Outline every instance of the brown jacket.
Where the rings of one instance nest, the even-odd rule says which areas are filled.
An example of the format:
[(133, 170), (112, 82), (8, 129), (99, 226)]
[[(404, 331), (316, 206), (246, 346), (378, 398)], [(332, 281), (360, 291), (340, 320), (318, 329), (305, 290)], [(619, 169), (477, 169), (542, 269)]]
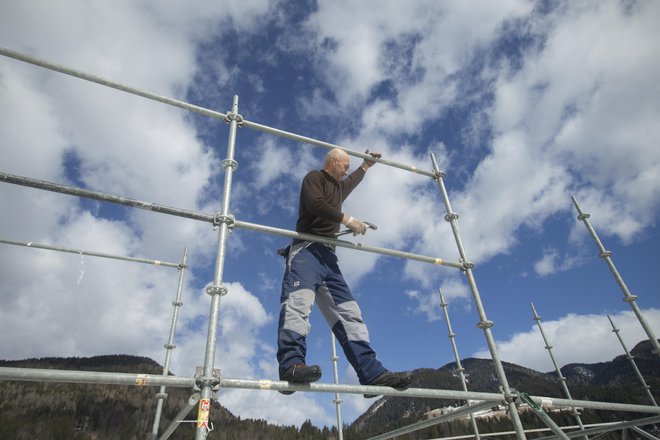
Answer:
[(333, 237), (339, 230), (343, 214), (341, 210), (342, 203), (352, 191), (364, 178), (365, 172), (361, 166), (354, 171), (339, 183), (324, 170), (315, 170), (308, 173), (304, 178), (301, 186), (299, 210), (299, 215), (296, 227), (297, 232)]

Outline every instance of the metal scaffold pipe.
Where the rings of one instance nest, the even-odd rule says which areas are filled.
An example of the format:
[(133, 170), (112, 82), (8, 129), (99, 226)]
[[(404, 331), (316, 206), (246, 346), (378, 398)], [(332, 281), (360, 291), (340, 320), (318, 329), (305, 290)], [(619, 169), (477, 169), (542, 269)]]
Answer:
[[(336, 407), (337, 426), (338, 432), (338, 440), (343, 440), (343, 427), (341, 411), (341, 405), (342, 401), (340, 398), (338, 393), (335, 393), (333, 402), (335, 403)], [(331, 360), (333, 364), (334, 382), (337, 386), (339, 384), (338, 367), (338, 361), (339, 359), (337, 355), (336, 349), (335, 336), (331, 331), (331, 338), (332, 356)]]
[[(284, 391), (359, 394), (373, 394), (390, 396), (482, 401), (502, 403), (505, 397), (499, 393), (471, 392), (437, 389), (411, 388), (401, 391), (386, 386), (342, 385), (320, 383), (294, 384), (284, 381), (235, 379), (222, 377), (216, 384), (221, 388), (249, 389), (267, 391)], [(144, 387), (149, 386), (162, 386), (182, 388), (193, 388), (197, 382), (196, 377), (187, 377), (126, 373), (22, 368), (8, 367), (0, 367), (0, 380), (12, 380), (23, 381), (120, 385)], [(579, 400), (572, 400), (540, 396), (529, 396), (544, 405), (569, 408), (573, 405), (591, 409), (657, 414), (660, 415), (660, 407), (647, 405)], [(510, 396), (516, 398), (517, 393)]]
[[(617, 430), (621, 430), (625, 433), (625, 429), (636, 426), (640, 426), (652, 424), (660, 421), (660, 416), (656, 416), (647, 418), (608, 424), (606, 426), (587, 429), (585, 432), (590, 435), (595, 434), (600, 434)], [(570, 438), (578, 437), (581, 435), (580, 431), (565, 434)], [(546, 436), (546, 437), (537, 438), (536, 440), (553, 440), (557, 437)]]
[(199, 404), (196, 433), (196, 440), (205, 440), (209, 431), (209, 418), (211, 402), (214, 387), (219, 384), (219, 378), (214, 375), (214, 367), (219, 318), (220, 298), (227, 293), (227, 289), (222, 285), (224, 270), (224, 264), (226, 256), (226, 244), (231, 220), (229, 213), (232, 180), (233, 172), (238, 165), (234, 158), (236, 135), (240, 115), (238, 113), (238, 96), (234, 96), (233, 100), (232, 111), (228, 116), (230, 123), (227, 151), (227, 158), (222, 162), (225, 170), (225, 176), (223, 190), (221, 214), (219, 220), (217, 249), (213, 283), (205, 290), (211, 297), (211, 303), (207, 337), (202, 377), (197, 378), (197, 383), (201, 390), (201, 396)]
[(600, 252), (599, 256), (605, 260), (617, 283), (620, 287), (624, 296), (623, 300), (629, 304), (647, 335), (655, 353), (660, 357), (660, 345), (653, 331), (643, 315), (635, 300), (639, 299), (636, 295), (632, 295), (623, 279), (619, 273), (611, 258), (612, 253), (606, 250), (589, 220), (590, 214), (584, 212), (574, 196), (570, 196), (578, 213), (577, 219), (582, 221), (595, 242)]
[(167, 440), (180, 424), (183, 420), (198, 403), (200, 399), (200, 393), (194, 393), (188, 400), (186, 404), (177, 414), (161, 436), (159, 440)]
[(74, 69), (26, 55), (15, 51), (0, 47), (0, 55), (1, 55), (41, 67), (71, 76), (98, 84), (155, 101), (184, 109), (212, 117), (221, 119), (225, 119), (226, 115), (222, 113), (211, 110), (182, 101), (162, 96), (149, 92), (115, 82)]
[[(463, 390), (467, 392), (468, 391), (467, 384), (467, 380), (465, 374), (465, 370), (461, 363), (455, 339), (455, 334), (452, 328), (450, 318), (448, 311), (448, 305), (446, 302), (441, 288), (439, 288), (440, 304), (443, 310), (449, 337), (452, 347), (459, 376)], [(475, 439), (480, 440), (480, 436), (475, 417), (473, 413), (470, 413), (471, 424)]]
[(523, 427), (514, 400), (509, 398), (512, 393), (498, 353), (495, 341), (491, 331), (493, 325), (492, 321), (488, 320), (477, 286), (472, 270), (474, 265), (468, 260), (458, 229), (457, 219), (459, 214), (453, 212), (444, 183), (444, 173), (440, 171), (434, 154), (432, 152), (430, 155), (436, 180), (438, 184), (445, 207), (446, 213), (445, 220), (450, 223), (451, 227), (463, 266), (463, 270), (466, 275), (478, 313), (480, 321), (477, 325), (484, 333), (498, 379), (507, 399), (507, 405), (514, 429), (518, 440), (526, 440)]
[[(185, 246), (181, 262), (179, 266), (179, 277), (175, 299), (172, 303), (173, 310), (168, 340), (164, 347), (166, 352), (163, 369), (163, 376), (168, 376), (171, 360), (172, 352), (175, 347), (174, 340), (178, 318), (178, 313), (180, 308), (183, 304), (181, 300), (185, 274), (188, 248)], [(162, 411), (163, 403), (167, 396), (165, 386), (161, 386), (159, 392), (156, 396), (157, 400), (157, 404), (156, 411), (152, 428), (152, 440), (157, 438)]]
[[(563, 375), (554, 356), (552, 349), (553, 348), (549, 343), (541, 323), (541, 319), (532, 303), (530, 303), (533, 313), (533, 318), (536, 322), (545, 344), (545, 347), (548, 352), (558, 377), (560, 381), (565, 395), (567, 399), (572, 399), (572, 396), (566, 382), (566, 379)], [(572, 405), (571, 411), (578, 424), (581, 431), (584, 431), (584, 426), (580, 416), (576, 408)], [(584, 435), (584, 440), (588, 440), (588, 436)]]
[(203, 214), (196, 212), (119, 196), (115, 196), (88, 190), (0, 172), (0, 181), (23, 186), (64, 194), (132, 207), (194, 220), (217, 224), (223, 222), (229, 222), (230, 227), (234, 227), (281, 236), (328, 244), (341, 247), (418, 261), (426, 263), (459, 269), (463, 268), (462, 264), (445, 260), (440, 258), (427, 256), (401, 251), (389, 249), (325, 237), (318, 236), (236, 220), (231, 216)]
[[(227, 120), (231, 112), (223, 113), (175, 99), (162, 96), (133, 87), (112, 81), (74, 69), (30, 56), (8, 49), (0, 47), (0, 55), (58, 72), (138, 96), (173, 106), (218, 119)], [(350, 155), (382, 164), (430, 177), (434, 177), (433, 173), (408, 165), (384, 159), (376, 159), (363, 153), (343, 147), (304, 136), (245, 120), (241, 117), (238, 121), (239, 126), (249, 128), (284, 138), (327, 149), (332, 149), (338, 147), (345, 149)]]
[(434, 177), (433, 173), (416, 167), (380, 158), (376, 158), (358, 151), (350, 149), (345, 147), (303, 136), (293, 133), (244, 120), (241, 126), (250, 128), (277, 136), (330, 150), (336, 148), (343, 148), (349, 155), (375, 162), (385, 165), (404, 170), (429, 177)]
[(367, 440), (383, 440), (392, 438), (442, 423), (468, 414), (472, 417), (474, 412), (481, 411), (489, 408), (494, 404), (491, 402), (479, 402), (466, 405), (449, 413), (416, 423), (406, 427), (401, 428), (376, 436), (370, 438)]
[(28, 247), (31, 248), (57, 251), (67, 253), (78, 254), (82, 256), (91, 256), (133, 262), (148, 264), (159, 266), (173, 267), (176, 268), (180, 267), (179, 263), (164, 262), (164, 261), (140, 258), (120, 256), (85, 250), (78, 250), (31, 242), (21, 242), (12, 240), (0, 239), (0, 243), (5, 244)]
[(184, 377), (126, 373), (122, 373), (44, 369), (5, 367), (0, 367), (0, 379), (5, 380), (31, 381), (88, 384), (122, 385), (145, 386), (161, 386), (191, 388), (195, 385), (194, 379), (190, 377)]
[(628, 358), (635, 373), (650, 400), (655, 407), (657, 404), (653, 395), (650, 390), (650, 386), (648, 386), (635, 361), (633, 356), (631, 355), (620, 334), (620, 330), (615, 325), (610, 315), (607, 315), (609, 321), (612, 327), (612, 332), (615, 333), (625, 353), (627, 358)]

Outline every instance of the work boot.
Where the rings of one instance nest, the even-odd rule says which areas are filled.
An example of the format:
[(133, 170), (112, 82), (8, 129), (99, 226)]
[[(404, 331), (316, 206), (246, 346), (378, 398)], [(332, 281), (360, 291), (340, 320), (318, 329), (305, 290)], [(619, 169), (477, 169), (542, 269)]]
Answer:
[[(280, 376), (280, 380), (287, 381), (294, 384), (307, 384), (320, 380), (322, 373), (320, 367), (315, 365), (311, 366), (308, 366), (303, 363), (299, 363), (294, 365), (288, 369)], [(279, 390), (281, 394), (289, 395), (294, 393), (294, 391)]]
[[(408, 388), (413, 380), (413, 376), (411, 372), (396, 372), (386, 371), (368, 384), (366, 385), (375, 386), (387, 386), (399, 390), (404, 390)], [(377, 397), (377, 395), (371, 394), (365, 394), (364, 397), (369, 398)]]

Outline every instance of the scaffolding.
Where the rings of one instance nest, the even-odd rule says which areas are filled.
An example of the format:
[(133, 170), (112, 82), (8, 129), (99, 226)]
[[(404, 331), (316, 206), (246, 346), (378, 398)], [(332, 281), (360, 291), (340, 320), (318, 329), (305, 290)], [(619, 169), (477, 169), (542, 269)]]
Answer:
[[(426, 171), (413, 166), (383, 159), (376, 159), (354, 150), (263, 125), (246, 120), (238, 111), (238, 96), (234, 96), (231, 109), (226, 114), (141, 90), (6, 49), (0, 48), (1, 55), (159, 102), (221, 120), (229, 125), (226, 159), (222, 163), (225, 172), (220, 212), (206, 214), (54, 183), (0, 172), (0, 181), (23, 186), (132, 207), (209, 223), (217, 228), (218, 236), (213, 281), (205, 290), (211, 298), (203, 366), (199, 367), (193, 378), (168, 375), (166, 371), (159, 375), (0, 367), (0, 379), (47, 382), (106, 384), (159, 387), (159, 403), (165, 398), (164, 387), (179, 387), (192, 389), (191, 397), (174, 421), (160, 438), (167, 438), (186, 414), (198, 405), (195, 439), (205, 440), (210, 429), (209, 415), (211, 403), (222, 388), (252, 389), (266, 391), (289, 391), (333, 393), (337, 402), (339, 393), (463, 400), (469, 403), (453, 413), (415, 424), (416, 429), (479, 411), (498, 403), (507, 407), (517, 440), (527, 439), (518, 412), (518, 406), (551, 402), (554, 407), (580, 408), (660, 414), (660, 408), (653, 406), (531, 396), (512, 390), (507, 379), (491, 330), (494, 324), (486, 315), (473, 272), (474, 265), (468, 258), (458, 230), (458, 214), (452, 210), (444, 182), (445, 173), (440, 170), (435, 157), (431, 154), (432, 171)], [(483, 331), (500, 385), (500, 393), (493, 393), (415, 388), (399, 391), (389, 387), (316, 383), (306, 384), (293, 384), (281, 381), (236, 379), (224, 377), (215, 366), (215, 355), (221, 298), (229, 292), (223, 284), (227, 236), (235, 228), (244, 229), (417, 261), (461, 270), (466, 276), (479, 317), (478, 327)], [(460, 256), (459, 262), (402, 251), (354, 243), (343, 240), (311, 235), (238, 220), (231, 214), (230, 205), (233, 174), (238, 165), (234, 157), (238, 127), (248, 128), (325, 149), (342, 148), (351, 156), (366, 159), (433, 179), (438, 185), (446, 212), (445, 220), (449, 222)], [(180, 297), (178, 291), (170, 334), (173, 338)], [(541, 413), (536, 415), (556, 433), (558, 428)], [(393, 431), (374, 438), (391, 438), (399, 434)], [(166, 365), (173, 345), (171, 338), (167, 345)], [(155, 421), (154, 432), (159, 429)], [(580, 435), (589, 434), (583, 430)], [(181, 273), (180, 284), (184, 281)]]

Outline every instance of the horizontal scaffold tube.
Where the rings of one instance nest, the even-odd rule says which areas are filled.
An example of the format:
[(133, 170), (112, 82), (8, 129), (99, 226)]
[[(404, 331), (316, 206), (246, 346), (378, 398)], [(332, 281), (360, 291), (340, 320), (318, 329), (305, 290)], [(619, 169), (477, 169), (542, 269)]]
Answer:
[(257, 380), (221, 378), (220, 386), (226, 388), (253, 389), (275, 391), (300, 391), (330, 393), (361, 394), (370, 394), (409, 397), (467, 400), (479, 400), (495, 402), (500, 402), (504, 399), (501, 393), (469, 392), (450, 390), (415, 388), (399, 391), (390, 387), (380, 386), (333, 384), (318, 383), (302, 384), (291, 384), (285, 381)]
[[(171, 98), (166, 97), (142, 90), (57, 64), (30, 56), (8, 49), (0, 47), (0, 55), (1, 55), (51, 70), (115, 89), (145, 98), (226, 121), (228, 116), (227, 114)], [(250, 128), (285, 138), (324, 148), (331, 149), (339, 146), (281, 130), (246, 120), (241, 119), (238, 126)], [(360, 158), (372, 160), (379, 163), (434, 178), (435, 174), (425, 170), (421, 170), (414, 166), (407, 165), (383, 159), (377, 159), (360, 152), (341, 147), (345, 149), (349, 154)]]
[(488, 409), (493, 406), (493, 402), (480, 402), (469, 404), (442, 415), (418, 422), (411, 425), (405, 426), (377, 436), (371, 437), (367, 440), (383, 440), (393, 438), (405, 434), (410, 433), (454, 419), (472, 414), (476, 412)]
[[(417, 388), (410, 388), (401, 392), (389, 387), (376, 386), (312, 383), (308, 385), (294, 384), (284, 381), (219, 378), (219, 386), (226, 388), (253, 389), (275, 391), (292, 391), (357, 394), (370, 394), (412, 397), (502, 402), (503, 395), (496, 393), (474, 392)], [(169, 376), (142, 374), (43, 369), (0, 367), (0, 380), (105, 384), (147, 386), (193, 387), (196, 379), (189, 377)], [(576, 406), (591, 409), (660, 414), (660, 407), (620, 403), (558, 399), (548, 397), (530, 396), (536, 401), (564, 407)]]
[[(626, 429), (631, 427), (648, 425), (660, 422), (660, 416), (653, 417), (608, 424), (607, 426), (605, 426), (592, 428), (581, 431), (570, 432), (566, 434), (569, 438), (580, 437), (578, 436), (599, 434), (613, 431)], [(557, 437), (552, 436), (537, 438), (537, 440), (552, 440)]]
[(342, 148), (350, 155), (382, 164), (430, 177), (435, 178), (435, 174), (429, 171), (422, 170), (416, 167), (380, 158), (376, 159), (364, 153), (353, 150), (337, 145), (321, 141), (289, 132), (259, 124), (251, 121), (244, 120), (241, 126), (272, 134), (284, 138), (308, 144), (327, 149)]
[[(60, 184), (0, 172), (0, 181), (23, 186), (117, 204), (190, 219), (212, 223), (220, 221), (215, 215), (204, 214), (200, 213), (119, 196), (115, 196)], [(341, 247), (397, 257), (433, 264), (460, 269), (464, 268), (463, 264), (444, 260), (439, 258), (355, 243), (347, 241), (299, 233), (298, 232), (245, 222), (227, 218), (231, 225), (240, 228), (293, 238), (328, 244)]]
[(162, 96), (108, 80), (77, 70), (36, 58), (14, 51), (0, 47), (0, 54), (14, 59), (55, 71), (122, 91), (166, 104), (174, 106), (215, 118), (226, 119), (226, 114), (194, 105), (178, 100)]
[(193, 378), (184, 377), (127, 373), (65, 370), (49, 369), (42, 369), (7, 367), (0, 367), (0, 380), (10, 380), (40, 382), (73, 383), (90, 384), (122, 385), (145, 386), (160, 386), (192, 388), (195, 382)]
[(178, 268), (181, 266), (180, 263), (174, 263), (157, 260), (147, 259), (141, 258), (120, 256), (97, 252), (84, 250), (78, 250), (30, 242), (21, 242), (12, 240), (0, 239), (0, 243), (5, 244), (28, 247), (31, 248), (49, 250), (82, 255), (113, 259), (162, 266)]

